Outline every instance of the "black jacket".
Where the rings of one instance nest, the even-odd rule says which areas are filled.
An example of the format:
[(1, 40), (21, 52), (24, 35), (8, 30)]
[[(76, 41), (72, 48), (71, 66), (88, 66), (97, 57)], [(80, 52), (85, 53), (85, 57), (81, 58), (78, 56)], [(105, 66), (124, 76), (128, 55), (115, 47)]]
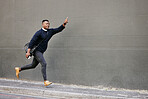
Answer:
[[(48, 45), (48, 42), (54, 34), (55, 34), (62, 31), (65, 27), (62, 25), (60, 27), (53, 29), (54, 28), (49, 29), (46, 31), (45, 31), (42, 29), (41, 29), (35, 33), (31, 40), (29, 44), (29, 48), (32, 49), (33, 47), (38, 45), (39, 43), (39, 45), (36, 49), (36, 50), (42, 52), (43, 54), (46, 50)], [(46, 39), (43, 41), (42, 41), (45, 37)]]

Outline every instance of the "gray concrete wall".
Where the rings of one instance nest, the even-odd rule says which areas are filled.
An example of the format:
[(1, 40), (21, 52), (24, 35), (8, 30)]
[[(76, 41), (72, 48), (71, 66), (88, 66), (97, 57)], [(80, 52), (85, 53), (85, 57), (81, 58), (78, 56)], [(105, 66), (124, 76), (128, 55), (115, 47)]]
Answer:
[[(69, 23), (66, 28), (63, 32), (54, 36), (50, 41), (48, 49), (44, 55), (48, 65), (47, 70), (48, 80), (58, 83), (73, 84), (95, 86), (103, 85), (104, 86), (109, 86), (132, 89), (148, 89), (148, 21), (148, 0), (0, 0), (0, 77), (15, 78), (14, 66), (22, 66), (31, 63), (32, 60), (26, 60), (23, 48), (24, 44), (30, 40), (36, 31), (41, 28), (41, 19), (49, 19), (52, 27), (57, 27), (62, 24), (67, 16), (69, 17)], [(39, 65), (35, 70), (31, 70), (23, 71), (20, 75), (22, 79), (29, 79), (33, 80), (42, 81), (43, 79), (40, 70), (41, 66)]]

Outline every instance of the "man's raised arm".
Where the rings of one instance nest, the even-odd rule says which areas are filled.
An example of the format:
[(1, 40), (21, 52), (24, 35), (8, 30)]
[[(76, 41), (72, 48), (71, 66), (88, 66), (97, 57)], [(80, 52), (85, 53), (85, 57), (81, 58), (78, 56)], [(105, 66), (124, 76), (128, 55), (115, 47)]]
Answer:
[(55, 34), (62, 31), (65, 27), (68, 22), (68, 17), (67, 17), (64, 22), (60, 27), (53, 29), (52, 29), (54, 33)]

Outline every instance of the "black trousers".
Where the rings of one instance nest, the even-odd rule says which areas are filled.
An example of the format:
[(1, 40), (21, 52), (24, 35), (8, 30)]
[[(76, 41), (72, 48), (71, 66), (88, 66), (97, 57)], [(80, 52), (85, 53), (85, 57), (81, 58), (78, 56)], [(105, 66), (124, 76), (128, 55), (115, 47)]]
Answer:
[(46, 80), (47, 80), (46, 71), (46, 66), (47, 64), (43, 56), (43, 55), (44, 54), (39, 51), (35, 51), (34, 53), (34, 57), (32, 63), (24, 66), (22, 68), (21, 66), (21, 71), (29, 69), (33, 69), (40, 63), (42, 67), (41, 71), (43, 76), (43, 79)]

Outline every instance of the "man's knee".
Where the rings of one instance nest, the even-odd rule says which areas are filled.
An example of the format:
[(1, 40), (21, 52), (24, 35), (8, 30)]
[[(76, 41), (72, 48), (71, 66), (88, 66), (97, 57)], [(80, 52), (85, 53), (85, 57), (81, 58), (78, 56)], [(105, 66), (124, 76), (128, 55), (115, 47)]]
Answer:
[(32, 64), (31, 68), (36, 68), (37, 64)]
[(35, 68), (37, 66), (33, 66), (30, 68)]

